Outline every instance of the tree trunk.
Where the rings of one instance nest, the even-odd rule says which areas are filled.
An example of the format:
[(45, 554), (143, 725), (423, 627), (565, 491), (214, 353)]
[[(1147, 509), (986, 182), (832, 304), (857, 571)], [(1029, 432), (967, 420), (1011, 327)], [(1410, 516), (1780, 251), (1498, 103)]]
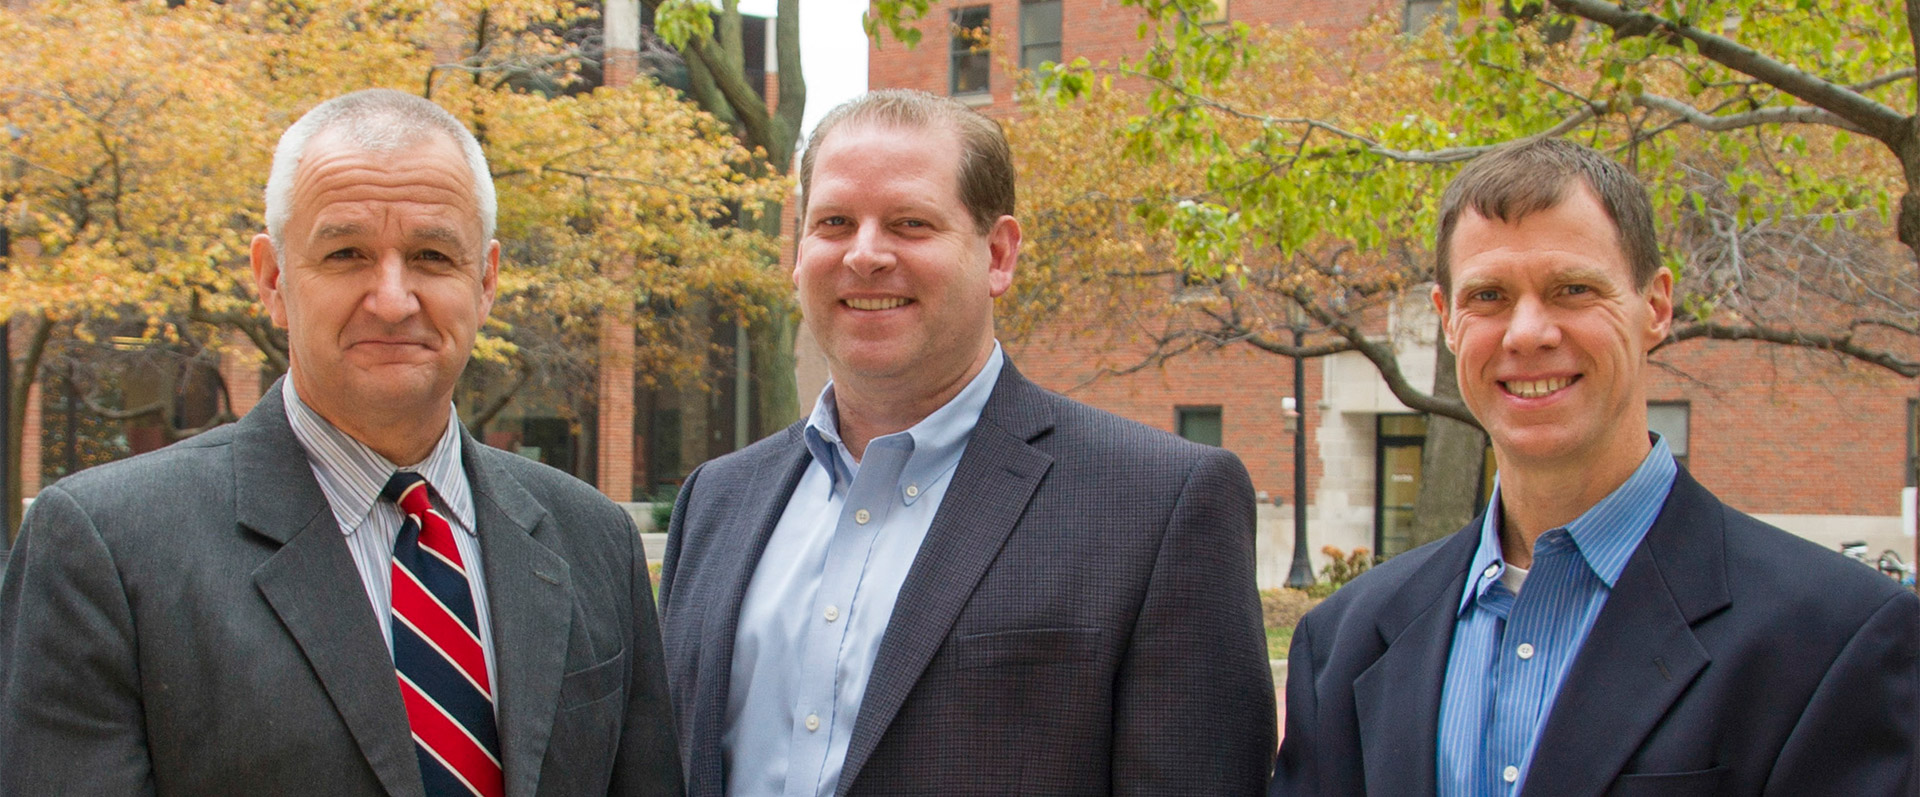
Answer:
[[(1421, 485), (1416, 499), (1413, 542), (1416, 546), (1445, 537), (1466, 524), (1478, 510), (1475, 500), (1482, 475), (1483, 457), (1487, 443), (1486, 433), (1473, 425), (1435, 414), (1429, 414), (1427, 435), (1422, 454)], [(1437, 399), (1460, 400), (1454, 357), (1442, 335), (1436, 335), (1436, 362), (1432, 395)]]
[[(798, 313), (790, 296), (769, 302), (765, 318), (750, 325), (752, 383), (754, 387), (754, 432), (750, 437), (757, 439), (783, 428), (799, 418), (794, 348)], [(769, 202), (762, 205), (759, 215), (751, 223), (762, 232), (781, 241), (782, 204)], [(772, 268), (780, 268), (777, 255)]]

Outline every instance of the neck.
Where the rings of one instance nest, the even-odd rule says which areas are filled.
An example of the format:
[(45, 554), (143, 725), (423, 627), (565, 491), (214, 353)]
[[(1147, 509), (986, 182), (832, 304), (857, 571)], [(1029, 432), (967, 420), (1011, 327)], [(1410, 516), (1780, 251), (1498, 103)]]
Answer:
[(843, 443), (856, 462), (862, 458), (866, 445), (876, 438), (906, 430), (923, 420), (955, 398), (982, 370), (991, 353), (990, 349), (957, 377), (932, 387), (922, 384), (903, 384), (888, 380), (866, 380), (836, 381), (834, 390), (837, 427)]
[(324, 396), (316, 396), (296, 383), (296, 396), (302, 404), (340, 431), (356, 440), (398, 467), (407, 467), (424, 461), (445, 433), (451, 411), (451, 398), (445, 398), (418, 411), (406, 412), (351, 412)]
[[(1503, 560), (1523, 568), (1531, 568), (1531, 556), (1536, 541), (1545, 532), (1569, 524), (1620, 487), (1638, 469), (1651, 447), (1643, 433), (1639, 438), (1643, 442), (1636, 452), (1621, 456), (1551, 465), (1518, 463), (1500, 469), (1500, 497), (1502, 514), (1500, 532)], [(1499, 456), (1501, 463), (1511, 462), (1506, 456)]]

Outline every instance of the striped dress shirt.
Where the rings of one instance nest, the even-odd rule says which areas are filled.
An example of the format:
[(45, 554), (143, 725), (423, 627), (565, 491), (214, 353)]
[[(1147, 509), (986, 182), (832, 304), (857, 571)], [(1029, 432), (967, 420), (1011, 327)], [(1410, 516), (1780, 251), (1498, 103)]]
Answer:
[(308, 462), (345, 538), (387, 647), (392, 652), (391, 607), (391, 575), (394, 545), (403, 521), (399, 507), (378, 500), (383, 487), (395, 471), (417, 472), (426, 478), (434, 504), (456, 530), (456, 545), (467, 567), (489, 682), (498, 683), (488, 604), (470, 486), (465, 471), (456, 416), (450, 411), (446, 429), (425, 460), (400, 468), (330, 423), (299, 399), (292, 378), (283, 379), (283, 403), (292, 432), (306, 451)]
[(1571, 665), (1622, 570), (1664, 505), (1677, 469), (1666, 442), (1655, 435), (1652, 449), (1625, 483), (1566, 526), (1545, 532), (1536, 541), (1531, 565), (1517, 594), (1508, 584), (1516, 581), (1501, 557), (1499, 495), (1497, 479), (1459, 607), (1442, 693), (1437, 755), (1439, 794), (1443, 797), (1517, 794), (1524, 784), (1535, 743)]

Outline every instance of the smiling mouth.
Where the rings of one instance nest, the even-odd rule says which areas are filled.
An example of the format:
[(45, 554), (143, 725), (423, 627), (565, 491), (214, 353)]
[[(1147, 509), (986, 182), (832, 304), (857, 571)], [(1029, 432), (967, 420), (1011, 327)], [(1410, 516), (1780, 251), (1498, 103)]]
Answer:
[(1499, 382), (1503, 389), (1514, 396), (1525, 399), (1541, 398), (1568, 387), (1581, 377), (1574, 376), (1535, 380), (1520, 380)]
[(848, 298), (843, 300), (844, 304), (854, 309), (874, 311), (892, 309), (910, 304), (913, 300), (903, 297), (891, 297), (887, 298)]

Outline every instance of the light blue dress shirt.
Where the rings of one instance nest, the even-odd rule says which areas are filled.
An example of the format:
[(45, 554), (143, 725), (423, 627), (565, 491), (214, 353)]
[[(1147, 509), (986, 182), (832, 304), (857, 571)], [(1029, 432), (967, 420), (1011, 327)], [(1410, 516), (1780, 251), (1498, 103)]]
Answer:
[(1439, 794), (1443, 797), (1516, 794), (1524, 784), (1534, 745), (1570, 667), (1622, 570), (1658, 515), (1673, 484), (1677, 468), (1665, 440), (1655, 437), (1651, 451), (1625, 483), (1565, 527), (1548, 531), (1536, 540), (1532, 562), (1517, 596), (1502, 582), (1507, 566), (1501, 558), (1499, 495), (1497, 480), (1460, 605), (1442, 693), (1437, 755)]
[(803, 433), (813, 459), (798, 483), (752, 575), (740, 609), (722, 747), (729, 796), (825, 797), (835, 791), (873, 665), (898, 595), (1001, 370), (1004, 357), (997, 342), (984, 369), (947, 404), (907, 430), (873, 439), (857, 464), (838, 436), (833, 384), (826, 386)]

